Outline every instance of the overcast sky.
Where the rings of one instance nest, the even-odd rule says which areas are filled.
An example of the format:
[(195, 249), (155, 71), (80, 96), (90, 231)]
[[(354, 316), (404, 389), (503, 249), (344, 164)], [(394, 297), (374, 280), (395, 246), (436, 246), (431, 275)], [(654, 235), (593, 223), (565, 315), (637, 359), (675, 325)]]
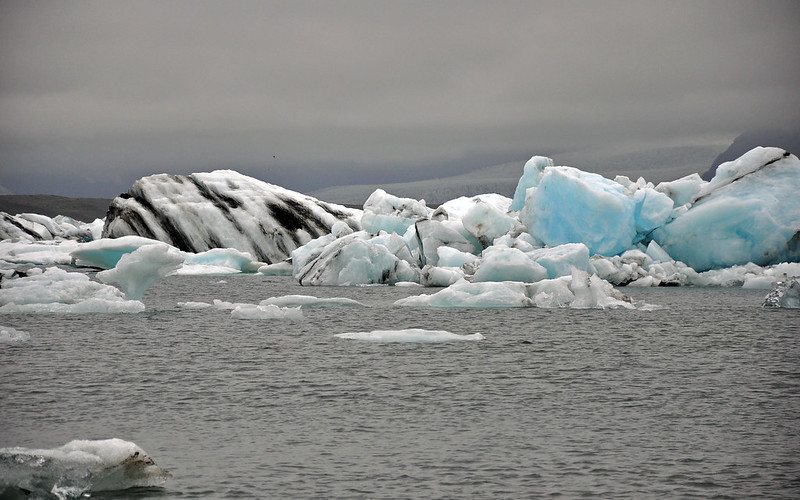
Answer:
[(542, 153), (599, 147), (654, 147), (732, 138), (745, 130), (800, 122), (800, 1), (653, 1), (458, 2), (230, 1), (19, 1), (0, 1), (0, 185), (17, 193), (111, 196), (127, 189), (135, 178), (157, 172), (184, 173), (230, 167), (291, 188), (307, 190), (333, 184), (398, 181), (449, 174)]

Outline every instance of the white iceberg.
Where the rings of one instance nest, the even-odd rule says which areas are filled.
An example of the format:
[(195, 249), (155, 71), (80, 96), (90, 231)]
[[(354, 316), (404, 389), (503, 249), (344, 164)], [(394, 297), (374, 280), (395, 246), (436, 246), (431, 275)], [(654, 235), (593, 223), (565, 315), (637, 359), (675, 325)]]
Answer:
[(377, 234), (383, 231), (402, 235), (411, 226), (418, 220), (430, 218), (432, 210), (428, 208), (423, 200), (418, 201), (410, 198), (401, 198), (390, 194), (381, 189), (376, 189), (369, 197), (364, 204), (361, 222), (363, 229), (372, 234)]
[(134, 443), (118, 439), (100, 440), (74, 440), (60, 447), (49, 449), (33, 449), (18, 447), (0, 448), (0, 491), (28, 492), (37, 498), (48, 498), (52, 495), (62, 498), (88, 497), (90, 492), (125, 490), (129, 488), (161, 485), (171, 476), (169, 472), (159, 467), (145, 451)]
[(377, 330), (369, 332), (358, 332), (334, 334), (337, 338), (380, 343), (435, 343), (469, 341), (477, 341), (486, 339), (483, 335), (479, 333), (461, 335), (439, 330), (411, 329), (405, 329), (401, 330)]
[[(462, 280), (434, 294), (408, 297), (395, 302), (395, 306), (453, 308), (505, 308), (528, 307), (561, 308), (621, 308), (632, 309), (637, 307), (628, 297), (613, 288), (611, 284), (599, 277), (575, 270), (572, 275), (553, 279), (547, 279), (529, 284), (517, 282), (496, 282), (472, 283)], [(644, 304), (639, 307), (643, 309), (653, 307)]]
[(41, 274), (6, 281), (0, 289), (0, 314), (24, 313), (137, 313), (144, 310), (144, 304), (136, 300), (128, 300), (120, 290), (112, 286), (92, 281), (89, 277), (81, 273), (71, 273), (54, 267), (47, 269)]
[(287, 296), (272, 297), (262, 300), (259, 305), (264, 306), (269, 305), (273, 305), (281, 307), (294, 307), (301, 306), (305, 307), (314, 306), (355, 306), (366, 307), (366, 305), (358, 301), (348, 298), (342, 297), (320, 298), (308, 295), (285, 295)]
[(523, 168), (523, 173), (516, 187), (513, 199), (509, 207), (509, 211), (518, 211), (522, 210), (525, 204), (527, 195), (527, 190), (534, 187), (538, 186), (542, 173), (545, 168), (554, 166), (554, 162), (551, 158), (540, 156), (534, 156), (527, 161)]
[(257, 320), (303, 320), (303, 314), (300, 307), (292, 308), (285, 308), (270, 304), (266, 305), (244, 304), (238, 304), (231, 311), (231, 317), (236, 319)]
[(86, 243), (80, 245), (71, 252), (71, 256), (75, 259), (78, 264), (88, 266), (104, 269), (111, 269), (115, 267), (124, 254), (129, 254), (143, 246), (156, 245), (168, 248), (171, 246), (160, 241), (148, 238), (137, 236), (126, 236), (115, 238), (103, 238), (99, 240)]
[(535, 282), (547, 278), (548, 274), (547, 269), (533, 260), (523, 252), (515, 248), (499, 247), (490, 247), (483, 252), (483, 256), (478, 267), (473, 276), (473, 282), (495, 282), (506, 281)]
[(174, 248), (164, 245), (145, 245), (128, 254), (123, 255), (114, 268), (97, 273), (97, 278), (104, 283), (118, 283), (128, 299), (141, 299), (146, 291), (153, 283), (179, 268), (184, 261), (184, 257)]

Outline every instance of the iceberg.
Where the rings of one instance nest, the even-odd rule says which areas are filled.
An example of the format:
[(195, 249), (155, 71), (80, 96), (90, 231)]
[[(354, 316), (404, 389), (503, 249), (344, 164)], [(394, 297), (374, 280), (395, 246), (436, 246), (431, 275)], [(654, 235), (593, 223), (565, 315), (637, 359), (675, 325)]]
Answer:
[(0, 493), (32, 495), (37, 498), (49, 498), (54, 495), (60, 498), (88, 497), (90, 492), (125, 490), (132, 487), (159, 486), (171, 476), (169, 472), (159, 467), (145, 451), (134, 443), (117, 438), (101, 440), (74, 440), (60, 447), (49, 449), (31, 449), (19, 447), (0, 448)]
[(475, 204), (482, 203), (490, 206), (502, 213), (507, 213), (512, 202), (511, 198), (495, 193), (487, 193), (469, 197), (464, 196), (444, 202), (435, 210), (431, 218), (435, 218), (442, 216), (447, 220), (461, 220), (464, 216)]
[(481, 246), (476, 239), (471, 243), (467, 238), (468, 233), (460, 221), (419, 220), (414, 226), (417, 241), (420, 251), (421, 265), (438, 265), (438, 248), (445, 246), (467, 253), (475, 253)]
[(240, 304), (231, 310), (231, 315), (234, 319), (257, 320), (303, 320), (303, 315), (300, 307), (292, 308), (285, 308), (270, 304), (266, 305), (244, 304)]
[(358, 232), (334, 240), (320, 249), (317, 257), (307, 263), (295, 276), (302, 285), (322, 285), (351, 286), (367, 284), (393, 284), (399, 281), (419, 281), (419, 269), (394, 254), (384, 245), (370, 242), (367, 232)]
[(390, 233), (402, 234), (419, 219), (429, 219), (433, 211), (426, 206), (424, 200), (419, 201), (409, 198), (401, 198), (390, 194), (381, 189), (376, 189), (364, 203), (361, 221), (362, 228), (371, 234), (377, 234), (383, 231)]
[(167, 244), (154, 239), (137, 236), (125, 236), (116, 238), (105, 238), (80, 245), (69, 253), (78, 265), (101, 268), (99, 269), (111, 269), (115, 267), (123, 255), (131, 253), (143, 246), (156, 245), (168, 248)]
[(30, 340), (30, 336), (27, 332), (9, 327), (0, 325), (0, 344), (16, 343), (25, 341)]
[(518, 228), (517, 233), (521, 232), (522, 227), (518, 220), (510, 216), (491, 205), (482, 201), (478, 201), (463, 215), (462, 222), (464, 228), (480, 242), (484, 248), (491, 246), (496, 238), (498, 238)]
[(509, 207), (508, 211), (518, 211), (522, 210), (525, 204), (527, 195), (527, 190), (538, 186), (543, 172), (545, 168), (554, 166), (554, 162), (551, 158), (540, 156), (533, 156), (523, 167), (523, 173), (516, 187), (513, 199)]
[(782, 262), (797, 262), (800, 258), (800, 198), (797, 194), (800, 187), (800, 159), (778, 148), (755, 148), (737, 160), (720, 165), (714, 178), (702, 187), (687, 206), (685, 211), (663, 226), (653, 232), (652, 237), (669, 255), (699, 271), (744, 264), (750, 262), (759, 265), (767, 265)]
[(128, 300), (120, 290), (112, 286), (92, 281), (83, 273), (72, 273), (53, 267), (47, 269), (41, 274), (13, 279), (3, 283), (3, 288), (0, 288), (0, 314), (25, 313), (141, 313), (145, 308), (142, 302), (135, 300)]
[(587, 271), (589, 260), (589, 250), (587, 246), (581, 243), (568, 243), (552, 247), (537, 249), (533, 249), (526, 252), (527, 256), (545, 269), (547, 273), (546, 277), (551, 279), (563, 276), (568, 276), (572, 274), (572, 269)]
[(507, 308), (526, 307), (596, 309), (619, 308), (634, 309), (632, 308), (648, 309), (653, 307), (646, 304), (638, 306), (622, 293), (614, 289), (611, 284), (595, 275), (590, 276), (585, 272), (575, 270), (571, 276), (543, 280), (529, 284), (518, 282), (496, 282), (472, 283), (462, 280), (434, 294), (406, 297), (395, 302), (395, 306), (451, 308)]
[(617, 255), (630, 248), (650, 231), (666, 222), (672, 211), (672, 200), (664, 194), (647, 187), (631, 186), (627, 189), (618, 182), (570, 167), (551, 167), (544, 168), (537, 186), (528, 189), (526, 201), (520, 217), (531, 235), (549, 246), (555, 246), (567, 243), (584, 243), (589, 249), (591, 254)]
[(0, 260), (10, 263), (17, 264), (27, 264), (47, 266), (62, 265), (68, 265), (72, 263), (72, 259), (71, 252), (79, 247), (79, 243), (71, 240), (54, 241), (50, 240), (44, 241), (17, 241), (5, 240), (0, 242)]
[(97, 224), (103, 221), (97, 220), (89, 224), (61, 215), (52, 218), (44, 215), (32, 213), (25, 213), (13, 215), (0, 211), (0, 240), (8, 239), (32, 241), (53, 240), (61, 240), (90, 241), (98, 237)]
[(97, 273), (97, 278), (104, 283), (118, 283), (128, 299), (141, 299), (146, 291), (153, 283), (178, 269), (184, 261), (184, 257), (174, 248), (164, 245), (145, 245), (128, 254), (122, 256), (114, 268)]
[(400, 342), (409, 343), (436, 343), (470, 341), (477, 341), (486, 339), (483, 335), (479, 333), (461, 335), (439, 330), (409, 329), (403, 330), (377, 330), (369, 332), (358, 332), (334, 334), (337, 338), (363, 341), (381, 343), (396, 343)]
[(765, 298), (763, 303), (763, 307), (768, 308), (789, 308), (796, 309), (800, 308), (800, 280), (796, 279), (779, 282), (776, 286)]
[(184, 175), (161, 174), (145, 177), (136, 181), (128, 192), (115, 198), (111, 203), (103, 231), (103, 238), (113, 238), (134, 235), (162, 241), (187, 252), (198, 253), (215, 248), (233, 248), (251, 255), (267, 264), (283, 261), (296, 248), (328, 232), (337, 221), (342, 221), (354, 229), (360, 229), (361, 211), (323, 202), (314, 198), (228, 170), (217, 171)]
[(351, 299), (342, 297), (322, 298), (306, 295), (289, 295), (278, 297), (271, 297), (261, 301), (259, 305), (264, 306), (269, 305), (273, 305), (281, 307), (295, 307), (300, 306), (304, 307), (315, 306), (352, 306), (367, 307), (366, 305), (358, 301)]
[(473, 282), (489, 282), (516, 281), (532, 283), (547, 278), (548, 274), (547, 270), (518, 249), (503, 247), (491, 247), (483, 252), (483, 257), (473, 276)]

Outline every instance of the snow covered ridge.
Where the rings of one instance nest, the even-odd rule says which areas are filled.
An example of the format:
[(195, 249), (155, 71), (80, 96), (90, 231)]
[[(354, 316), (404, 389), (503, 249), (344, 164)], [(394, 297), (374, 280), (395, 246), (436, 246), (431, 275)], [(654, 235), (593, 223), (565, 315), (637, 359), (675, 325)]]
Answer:
[(30, 449), (20, 447), (0, 448), (0, 497), (19, 498), (53, 498), (77, 498), (87, 496), (89, 492), (122, 490), (134, 487), (162, 485), (170, 476), (169, 472), (159, 467), (146, 452), (134, 443), (117, 438), (102, 440), (74, 440), (60, 447), (49, 449)]
[(114, 238), (130, 235), (136, 235), (163, 241), (184, 251), (198, 253), (214, 248), (233, 248), (249, 253), (267, 264), (282, 261), (291, 251), (313, 239), (328, 233), (337, 221), (343, 221), (353, 229), (360, 229), (361, 211), (323, 202), (311, 197), (228, 170), (218, 170), (213, 172), (184, 175), (157, 174), (139, 179), (128, 192), (119, 196), (112, 201), (103, 231), (103, 237)]

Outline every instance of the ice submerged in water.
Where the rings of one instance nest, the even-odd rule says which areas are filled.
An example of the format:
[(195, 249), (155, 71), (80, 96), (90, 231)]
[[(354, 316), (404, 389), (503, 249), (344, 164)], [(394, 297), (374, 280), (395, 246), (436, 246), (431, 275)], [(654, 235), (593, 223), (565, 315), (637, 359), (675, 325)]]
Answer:
[(461, 335), (439, 330), (409, 329), (402, 330), (377, 330), (369, 332), (357, 332), (334, 334), (337, 338), (381, 343), (435, 343), (484, 340), (485, 337), (479, 333)]
[(17, 447), (0, 449), (0, 497), (16, 498), (41, 497), (76, 498), (84, 496), (89, 492), (122, 490), (134, 487), (162, 485), (171, 474), (159, 467), (145, 451), (134, 443), (115, 438), (103, 440), (74, 440), (60, 447), (49, 449), (32, 449)]
[(766, 308), (787, 308), (796, 309), (800, 308), (800, 280), (796, 279), (791, 279), (786, 281), (780, 282), (777, 285), (765, 298), (763, 305)]

